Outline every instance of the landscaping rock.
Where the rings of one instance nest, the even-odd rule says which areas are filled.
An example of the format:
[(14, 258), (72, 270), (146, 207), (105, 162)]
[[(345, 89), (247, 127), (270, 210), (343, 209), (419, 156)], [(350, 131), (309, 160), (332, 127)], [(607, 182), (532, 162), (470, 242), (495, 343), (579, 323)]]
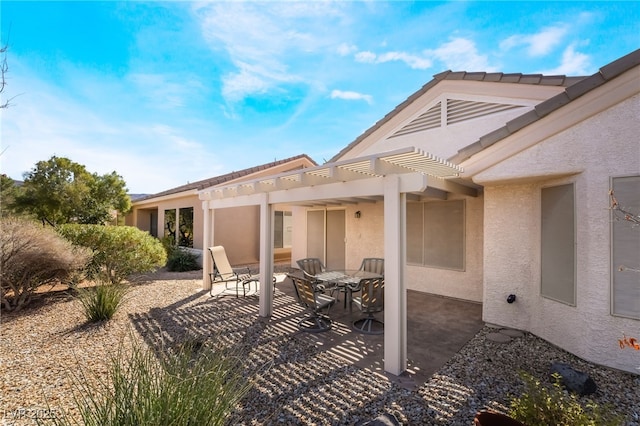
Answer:
[(568, 364), (554, 362), (551, 367), (551, 374), (558, 373), (561, 377), (561, 384), (568, 390), (583, 396), (592, 394), (596, 392), (597, 386), (595, 382), (588, 374), (574, 369)]
[(385, 413), (372, 420), (359, 423), (356, 424), (359, 426), (400, 426), (400, 423), (394, 415), (389, 413)]

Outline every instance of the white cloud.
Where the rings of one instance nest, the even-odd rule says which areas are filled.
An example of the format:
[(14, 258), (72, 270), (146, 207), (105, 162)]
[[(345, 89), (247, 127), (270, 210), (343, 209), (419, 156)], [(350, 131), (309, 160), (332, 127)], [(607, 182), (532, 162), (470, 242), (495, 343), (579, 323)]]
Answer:
[(557, 26), (546, 27), (539, 32), (534, 34), (520, 35), (515, 35), (503, 40), (500, 44), (501, 50), (510, 50), (522, 46), (527, 46), (527, 52), (530, 56), (537, 57), (546, 55), (559, 45), (568, 32), (568, 26), (564, 25), (555, 25)]
[(362, 94), (354, 91), (349, 91), (333, 90), (330, 96), (332, 99), (353, 100), (363, 100), (370, 104), (372, 103), (373, 99), (371, 95)]
[(415, 69), (426, 69), (431, 68), (432, 64), (430, 60), (426, 58), (408, 54), (404, 52), (389, 52), (379, 55), (377, 61), (381, 63), (393, 61), (398, 61), (405, 62), (410, 68)]
[(127, 80), (131, 82), (135, 87), (136, 92), (141, 93), (150, 104), (163, 109), (185, 106), (191, 96), (204, 89), (204, 85), (199, 81), (193, 77), (184, 76), (172, 76), (164, 74), (153, 73), (132, 73), (127, 76)]
[(576, 51), (574, 43), (565, 49), (562, 56), (561, 64), (557, 68), (541, 71), (542, 74), (553, 75), (588, 75), (592, 73), (589, 72), (590, 66), (590, 57), (587, 55)]
[(362, 51), (355, 54), (355, 58), (357, 62), (366, 63), (375, 63), (377, 56), (375, 53), (368, 51)]
[(480, 54), (474, 42), (470, 40), (462, 38), (455, 38), (450, 41), (433, 50), (425, 50), (425, 54), (439, 60), (445, 64), (446, 68), (456, 71), (495, 71), (495, 68), (489, 65), (489, 60), (487, 55)]
[[(339, 16), (340, 5), (330, 2), (274, 2), (270, 3), (228, 2), (201, 3), (194, 7), (194, 13), (199, 22), (204, 37), (213, 51), (223, 51), (236, 69), (225, 74), (222, 91), (227, 101), (234, 102), (256, 93), (264, 93), (284, 83), (297, 82), (308, 80), (300, 70), (295, 56), (311, 55), (321, 49), (335, 51), (336, 44), (331, 35), (327, 33), (329, 22)], [(346, 45), (338, 47), (338, 53), (353, 47)]]
[(347, 56), (357, 51), (358, 50), (356, 45), (345, 43), (341, 43), (337, 48), (337, 53), (341, 56)]
[(405, 52), (400, 52), (394, 51), (378, 54), (368, 51), (362, 51), (355, 54), (355, 61), (363, 63), (376, 63), (376, 64), (396, 61), (403, 62), (412, 69), (429, 69), (432, 65), (431, 61), (427, 58), (409, 54)]

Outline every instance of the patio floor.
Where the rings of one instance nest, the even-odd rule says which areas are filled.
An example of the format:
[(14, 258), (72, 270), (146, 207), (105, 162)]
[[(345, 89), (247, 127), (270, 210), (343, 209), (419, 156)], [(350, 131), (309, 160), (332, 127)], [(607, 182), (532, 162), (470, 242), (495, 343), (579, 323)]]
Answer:
[[(423, 384), (432, 374), (438, 370), (476, 334), (483, 326), (481, 304), (441, 297), (416, 291), (408, 290), (407, 304), (408, 308), (407, 336), (408, 340), (408, 371), (401, 377), (388, 375), (390, 379), (403, 386), (410, 388)], [(351, 326), (352, 322), (363, 316), (354, 304), (352, 313), (342, 307), (344, 294), (340, 294), (340, 301), (331, 308), (329, 315), (334, 322), (331, 331), (320, 333), (302, 333), (330, 352), (352, 361), (354, 365), (384, 374), (383, 353), (384, 335), (370, 335), (354, 331)], [(287, 296), (277, 298), (278, 302), (269, 321), (274, 325), (290, 328), (292, 332), (297, 332), (297, 320), (303, 317), (298, 308), (292, 281), (287, 278), (277, 283), (277, 290)], [(295, 314), (288, 308), (287, 304), (295, 306)], [(375, 316), (383, 320), (384, 313), (382, 312)]]

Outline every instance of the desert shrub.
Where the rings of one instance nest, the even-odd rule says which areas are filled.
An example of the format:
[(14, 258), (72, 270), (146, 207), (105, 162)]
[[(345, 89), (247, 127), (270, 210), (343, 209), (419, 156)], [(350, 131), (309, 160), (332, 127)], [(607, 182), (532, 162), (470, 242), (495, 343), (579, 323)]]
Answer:
[(564, 390), (561, 384), (560, 377), (557, 373), (553, 375), (554, 382), (552, 386), (546, 386), (529, 374), (521, 373), (521, 377), (525, 384), (525, 391), (520, 397), (512, 399), (509, 414), (515, 419), (527, 425), (586, 426), (612, 426), (622, 424), (622, 419), (607, 407), (600, 406), (588, 399), (581, 402), (575, 394), (571, 394)]
[(11, 217), (0, 220), (0, 281), (2, 289), (1, 298), (3, 308), (9, 310), (17, 310), (29, 303), (38, 287), (49, 284), (54, 284), (70, 277), (78, 270), (83, 268), (91, 257), (89, 251), (83, 248), (75, 247), (68, 241), (58, 235), (55, 231), (23, 218)]
[(196, 270), (200, 269), (200, 267), (197, 260), (198, 256), (193, 253), (183, 249), (178, 248), (171, 251), (168, 257), (166, 266), (169, 271), (178, 272), (182, 272)]
[(173, 251), (177, 250), (177, 247), (175, 243), (175, 239), (171, 236), (165, 236), (160, 239), (160, 241), (166, 252), (168, 257), (171, 255)]
[(166, 253), (161, 243), (146, 232), (130, 226), (113, 226), (91, 225), (65, 224), (57, 227), (58, 232), (75, 244), (91, 249), (93, 254), (92, 259), (87, 269), (88, 276), (94, 278), (99, 277), (112, 283), (119, 283), (125, 280), (130, 274), (149, 272), (165, 265), (166, 261)]
[[(89, 426), (166, 425), (223, 425), (234, 406), (246, 393), (250, 386), (242, 376), (241, 357), (228, 352), (219, 352), (201, 343), (195, 344), (186, 344), (175, 350), (154, 352), (135, 342), (131, 350), (120, 349), (109, 363), (108, 378), (103, 381), (96, 381), (81, 372), (75, 376), (74, 384), (76, 401), (83, 424)], [(75, 424), (74, 420), (64, 417), (53, 420), (58, 425)]]
[(78, 299), (81, 304), (86, 317), (89, 322), (97, 322), (111, 319), (124, 300), (129, 288), (123, 284), (115, 284), (98, 282), (96, 286), (92, 287), (78, 289)]

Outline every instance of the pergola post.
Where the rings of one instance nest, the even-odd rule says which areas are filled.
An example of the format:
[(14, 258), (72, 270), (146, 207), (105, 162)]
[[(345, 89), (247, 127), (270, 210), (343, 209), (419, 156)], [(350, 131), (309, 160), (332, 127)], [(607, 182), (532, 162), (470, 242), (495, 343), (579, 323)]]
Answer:
[(272, 283), (273, 275), (273, 259), (274, 255), (273, 250), (274, 240), (273, 235), (274, 211), (273, 207), (269, 202), (269, 193), (261, 193), (260, 212), (260, 283), (259, 314), (262, 318), (271, 316), (273, 309), (273, 287)]
[(203, 240), (202, 255), (203, 277), (203, 290), (211, 290), (211, 282), (209, 274), (213, 272), (213, 268), (211, 255), (209, 253), (208, 248), (213, 245), (213, 225), (214, 211), (210, 208), (210, 204), (207, 200), (202, 202), (203, 212)]
[(401, 186), (400, 177), (394, 174), (384, 177), (384, 246), (385, 268), (385, 285), (384, 294), (385, 298), (384, 317), (384, 370), (392, 374), (399, 375), (407, 369), (407, 313), (405, 279), (406, 251), (406, 194), (401, 193)]

